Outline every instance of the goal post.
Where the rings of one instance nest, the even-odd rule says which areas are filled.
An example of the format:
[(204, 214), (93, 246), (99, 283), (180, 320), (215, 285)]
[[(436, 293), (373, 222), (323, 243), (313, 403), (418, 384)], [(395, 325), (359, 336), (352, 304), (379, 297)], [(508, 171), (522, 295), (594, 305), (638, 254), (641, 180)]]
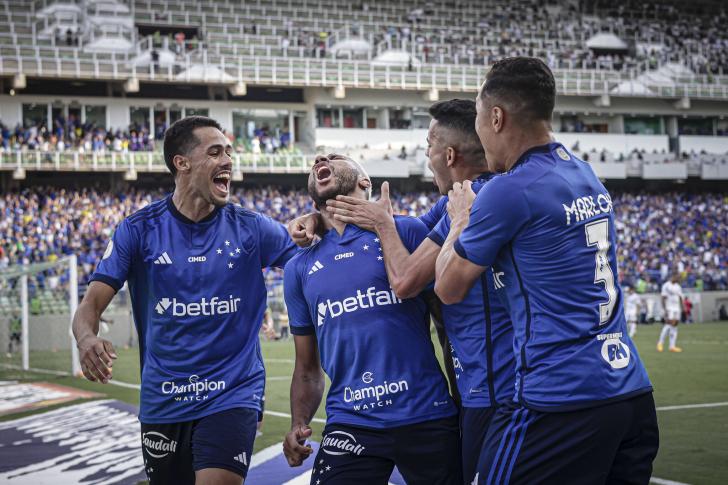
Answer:
[(80, 371), (78, 352), (71, 330), (72, 320), (78, 306), (79, 287), (78, 282), (78, 260), (75, 254), (49, 262), (11, 266), (0, 271), (0, 365), (10, 369), (78, 375)]

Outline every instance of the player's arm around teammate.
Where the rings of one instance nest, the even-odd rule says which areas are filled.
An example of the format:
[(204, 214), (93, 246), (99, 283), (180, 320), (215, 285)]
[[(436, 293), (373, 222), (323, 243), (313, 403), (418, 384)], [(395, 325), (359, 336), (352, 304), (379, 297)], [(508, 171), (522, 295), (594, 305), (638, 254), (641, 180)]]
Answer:
[(448, 214), (451, 220), (451, 227), (447, 238), (444, 243), (436, 262), (435, 292), (446, 305), (461, 302), (469, 290), (485, 268), (458, 256), (453, 246), (469, 222), (470, 211), (475, 197), (470, 180), (462, 183), (455, 183), (452, 190), (448, 194)]
[(323, 371), (321, 367), (316, 336), (312, 335), (294, 335), (295, 353), (295, 365), (291, 384), (290, 397), (290, 402), (292, 418), (291, 430), (286, 434), (283, 446), (284, 454), (290, 466), (300, 466), (314, 451), (305, 441), (312, 435), (312, 430), (309, 425), (315, 414), (322, 400), (325, 384)]

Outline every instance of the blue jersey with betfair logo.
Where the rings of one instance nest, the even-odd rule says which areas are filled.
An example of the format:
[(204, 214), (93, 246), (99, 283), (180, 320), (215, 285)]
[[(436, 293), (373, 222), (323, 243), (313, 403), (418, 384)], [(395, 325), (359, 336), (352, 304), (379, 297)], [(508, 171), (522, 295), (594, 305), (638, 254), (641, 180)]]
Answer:
[(551, 411), (586, 408), (651, 391), (651, 385), (644, 367), (626, 330), (622, 293), (618, 283), (615, 229), (611, 198), (589, 165), (576, 157), (557, 142), (528, 150), (509, 172), (493, 177), (478, 193), (472, 207), (469, 224), (454, 245), (456, 253), (478, 265), (493, 267), (514, 327), (514, 344), (517, 366), (515, 400), (536, 410)]
[[(434, 353), (429, 330), (429, 315), (424, 300), (420, 297), (402, 300), (397, 297), (389, 284), (379, 241), (375, 234), (348, 224), (341, 235), (333, 229), (326, 233), (320, 242), (297, 255), (287, 264), (284, 273), (284, 286), (291, 331), (295, 335), (316, 335), (322, 366), (331, 381), (326, 403), (327, 421), (373, 428), (387, 428), (431, 420), (453, 415), (456, 411)], [(427, 235), (427, 228), (417, 219), (396, 217), (396, 226), (404, 245), (412, 252)]]
[[(454, 350), (453, 355), (458, 387), (464, 407), (491, 407), (499, 403), (512, 399), (515, 383), (515, 358), (513, 350), (513, 329), (508, 312), (498, 296), (498, 290), (501, 286), (496, 275), (489, 269), (479, 277), (462, 302), (451, 305), (442, 305), (442, 315), (446, 332)], [(442, 247), (450, 229), (450, 219), (446, 213), (427, 237)], [(483, 177), (474, 181), (472, 188), (477, 194), (490, 177)], [(447, 196), (442, 198), (447, 201)]]
[(130, 216), (119, 225), (92, 278), (119, 289), (128, 281), (135, 322), (139, 337), (141, 372), (140, 420), (145, 423), (172, 423), (192, 420), (235, 407), (260, 409), (265, 377), (258, 336), (266, 304), (266, 290), (261, 268), (272, 266), (282, 267), (297, 251), (283, 226), (269, 218), (230, 204), (215, 210), (204, 220), (194, 223), (177, 211), (170, 197), (152, 204)]

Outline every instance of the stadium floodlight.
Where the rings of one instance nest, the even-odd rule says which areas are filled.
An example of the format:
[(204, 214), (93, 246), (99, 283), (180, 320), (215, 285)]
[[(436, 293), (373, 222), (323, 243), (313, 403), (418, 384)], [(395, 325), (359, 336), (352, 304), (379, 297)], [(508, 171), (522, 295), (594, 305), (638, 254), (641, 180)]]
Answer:
[(234, 96), (236, 96), (241, 97), (246, 95), (247, 93), (247, 86), (245, 82), (241, 81), (240, 81), (235, 84), (229, 88), (230, 93)]
[(139, 82), (138, 78), (132, 77), (127, 80), (124, 85), (124, 91), (127, 93), (138, 93), (139, 91)]
[(333, 95), (335, 99), (344, 99), (346, 96), (346, 91), (343, 85), (337, 85), (333, 90)]
[(429, 102), (435, 102), (439, 101), (439, 90), (435, 88), (432, 88), (427, 91), (424, 95), (424, 99)]
[(13, 79), (12, 84), (13, 89), (19, 90), (21, 89), (25, 89), (27, 86), (26, 76), (23, 74), (19, 73), (14, 75)]

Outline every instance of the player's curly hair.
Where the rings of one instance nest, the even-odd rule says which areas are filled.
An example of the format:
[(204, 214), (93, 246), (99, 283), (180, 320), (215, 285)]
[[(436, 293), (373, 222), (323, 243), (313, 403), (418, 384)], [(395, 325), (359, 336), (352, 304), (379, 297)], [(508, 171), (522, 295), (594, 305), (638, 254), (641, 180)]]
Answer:
[(181, 119), (172, 124), (166, 131), (164, 137), (164, 156), (165, 162), (172, 175), (175, 176), (177, 171), (174, 165), (173, 160), (176, 155), (186, 155), (200, 143), (199, 139), (194, 135), (194, 130), (203, 127), (212, 127), (222, 131), (221, 125), (215, 120), (211, 118), (202, 116), (190, 116)]
[(503, 103), (522, 120), (550, 122), (554, 108), (556, 94), (554, 77), (549, 67), (541, 59), (526, 57), (510, 57), (495, 62), (486, 76), (486, 80), (481, 88), (480, 95), (481, 100), (493, 99), (492, 103)]

